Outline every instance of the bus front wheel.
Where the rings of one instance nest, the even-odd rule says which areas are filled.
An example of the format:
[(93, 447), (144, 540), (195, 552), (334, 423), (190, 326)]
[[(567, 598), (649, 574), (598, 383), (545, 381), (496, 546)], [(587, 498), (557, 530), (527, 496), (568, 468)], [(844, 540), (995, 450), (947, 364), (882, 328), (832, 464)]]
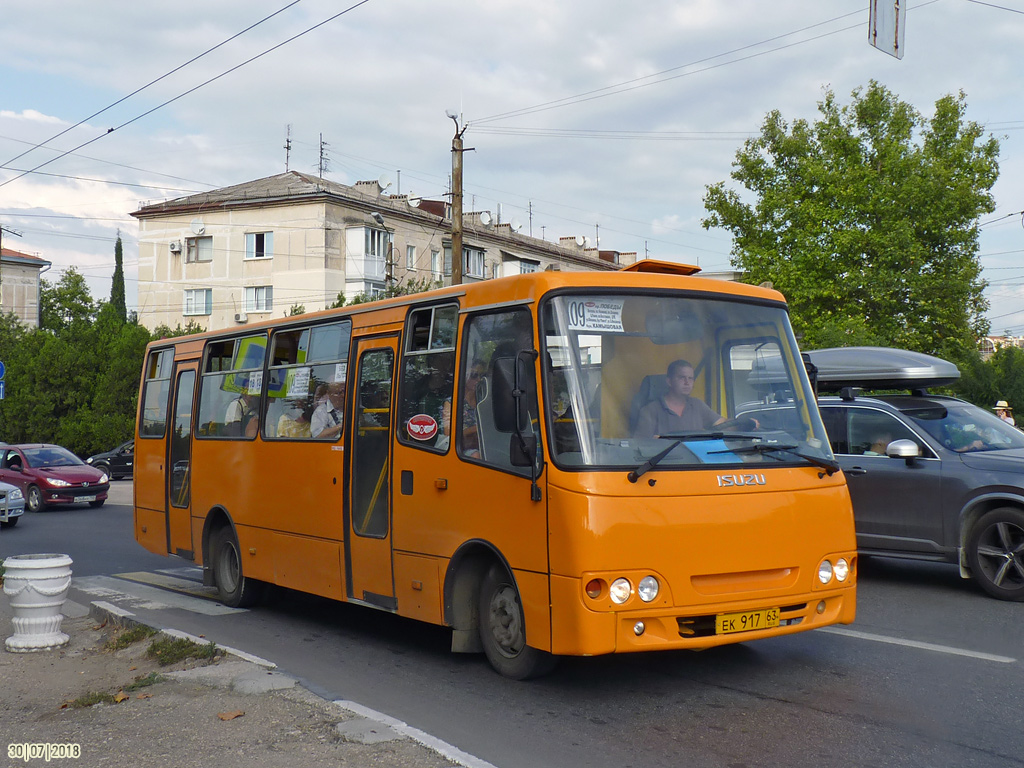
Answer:
[(214, 580), (221, 602), (230, 607), (246, 607), (255, 604), (261, 598), (263, 583), (244, 575), (237, 538), (230, 527), (225, 526), (217, 531), (212, 538), (211, 558)]
[(501, 675), (512, 679), (523, 680), (544, 675), (554, 667), (556, 661), (552, 655), (526, 645), (525, 623), (519, 594), (514, 581), (505, 568), (495, 563), (487, 573), (481, 585), (479, 609), (481, 642), (489, 662)]

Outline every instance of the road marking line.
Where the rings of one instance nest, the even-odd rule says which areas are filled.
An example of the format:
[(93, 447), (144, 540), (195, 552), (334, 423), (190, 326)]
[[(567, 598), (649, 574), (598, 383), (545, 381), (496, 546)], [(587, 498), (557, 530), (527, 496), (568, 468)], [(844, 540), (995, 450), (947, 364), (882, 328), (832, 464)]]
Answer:
[(1000, 663), (1015, 663), (1017, 659), (1013, 658), (917, 641), (896, 638), (853, 630), (831, 627), (818, 630), (823, 632), (878, 642), (967, 657)]
[(439, 753), (445, 758), (465, 768), (497, 768), (493, 764), (469, 754), (440, 739), (385, 714), (351, 701), (343, 700), (334, 700), (334, 704), (362, 717), (380, 722)]

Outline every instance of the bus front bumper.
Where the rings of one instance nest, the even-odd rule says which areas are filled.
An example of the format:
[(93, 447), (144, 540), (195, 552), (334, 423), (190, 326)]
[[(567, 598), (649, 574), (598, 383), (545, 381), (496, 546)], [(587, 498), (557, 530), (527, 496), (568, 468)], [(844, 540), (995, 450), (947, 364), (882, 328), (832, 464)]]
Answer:
[[(580, 601), (581, 587), (578, 579), (552, 576), (552, 654), (582, 656), (660, 650), (683, 649), (699, 650), (717, 646), (801, 632), (836, 624), (848, 624), (854, 621), (856, 610), (856, 585), (805, 593), (680, 607), (651, 606), (619, 611), (596, 611), (588, 608)], [(744, 622), (759, 623), (776, 610), (777, 627), (743, 629)], [(722, 622), (715, 622), (718, 616), (726, 617)]]

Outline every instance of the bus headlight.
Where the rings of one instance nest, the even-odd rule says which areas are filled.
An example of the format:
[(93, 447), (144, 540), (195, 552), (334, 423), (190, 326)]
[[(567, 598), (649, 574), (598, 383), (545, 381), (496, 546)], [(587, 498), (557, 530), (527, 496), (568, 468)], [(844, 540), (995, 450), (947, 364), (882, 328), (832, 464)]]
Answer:
[(818, 575), (819, 581), (823, 584), (827, 584), (832, 580), (834, 573), (833, 567), (830, 561), (826, 559), (819, 564)]
[(658, 580), (653, 576), (648, 575), (640, 580), (637, 591), (642, 601), (649, 603), (656, 599), (658, 595), (660, 587)]
[(844, 558), (840, 558), (834, 566), (834, 575), (838, 582), (845, 582), (849, 575), (849, 564)]
[(609, 592), (611, 600), (615, 603), (620, 605), (626, 602), (632, 594), (632, 587), (629, 581), (624, 578), (617, 578), (610, 586)]

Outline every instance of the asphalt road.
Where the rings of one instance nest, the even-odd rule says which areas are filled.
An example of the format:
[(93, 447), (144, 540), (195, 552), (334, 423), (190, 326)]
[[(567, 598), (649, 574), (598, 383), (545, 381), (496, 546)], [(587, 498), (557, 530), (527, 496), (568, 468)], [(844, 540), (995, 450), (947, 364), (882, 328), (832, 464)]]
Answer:
[[(510, 682), (493, 673), (481, 657), (449, 654), (447, 631), (355, 606), (340, 604), (288, 591), (277, 591), (267, 605), (249, 611), (211, 616), (184, 607), (136, 607), (141, 617), (267, 657), (329, 699), (349, 699), (396, 717), (500, 768), (595, 767), (844, 765), (849, 766), (1024, 766), (1024, 605), (990, 599), (949, 566), (873, 558), (862, 565), (857, 623), (846, 627), (706, 651), (565, 660), (550, 677), (527, 683)], [(114, 499), (106, 506), (32, 515), (0, 536), (0, 556), (35, 551), (65, 551), (75, 559), (75, 576), (180, 568), (183, 563), (147, 554), (131, 539), (131, 510)], [(114, 484), (127, 502), (130, 483)]]

